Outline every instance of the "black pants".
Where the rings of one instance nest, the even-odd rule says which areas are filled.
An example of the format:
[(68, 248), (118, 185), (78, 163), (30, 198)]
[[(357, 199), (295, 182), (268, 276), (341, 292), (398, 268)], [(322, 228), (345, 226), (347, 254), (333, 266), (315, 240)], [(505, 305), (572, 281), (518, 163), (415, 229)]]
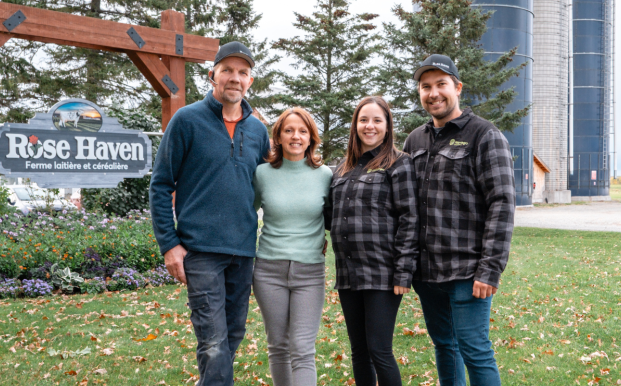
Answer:
[(398, 386), (402, 385), (400, 373), (392, 349), (392, 342), (396, 318), (402, 295), (395, 295), (392, 291), (366, 290), (353, 291), (349, 290), (338, 290), (345, 319), (352, 352), (353, 371), (357, 386), (376, 386), (376, 381), (381, 386)]

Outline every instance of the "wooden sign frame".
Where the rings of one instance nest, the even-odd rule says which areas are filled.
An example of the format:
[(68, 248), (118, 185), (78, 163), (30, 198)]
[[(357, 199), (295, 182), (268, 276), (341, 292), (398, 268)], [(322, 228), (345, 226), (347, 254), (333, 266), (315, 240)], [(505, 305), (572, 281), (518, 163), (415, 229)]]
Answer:
[(0, 2), (0, 47), (13, 38), (100, 50), (126, 53), (162, 99), (162, 132), (166, 129), (168, 123), (176, 111), (185, 105), (185, 61), (200, 63), (214, 60), (219, 47), (219, 40), (185, 33), (185, 15), (169, 9), (161, 13), (161, 29), (133, 25), (24, 6)]

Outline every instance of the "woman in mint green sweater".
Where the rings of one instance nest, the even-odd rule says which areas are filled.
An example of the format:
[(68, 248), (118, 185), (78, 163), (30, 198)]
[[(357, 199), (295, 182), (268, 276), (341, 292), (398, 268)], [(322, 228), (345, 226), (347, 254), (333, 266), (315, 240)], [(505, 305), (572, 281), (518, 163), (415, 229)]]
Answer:
[(260, 165), (256, 170), (253, 183), (255, 191), (255, 209), (263, 208), (263, 225), (254, 271), (253, 281), (254, 293), (262, 313), (267, 335), (270, 368), (274, 386), (315, 386), (317, 381), (315, 362), (315, 342), (319, 328), (325, 292), (325, 258), (324, 254), (325, 232), (323, 209), (328, 197), (332, 173), (315, 153), (320, 141), (317, 127), (309, 113), (300, 108), (293, 108), (284, 112), (273, 126), (273, 149), (265, 164)]

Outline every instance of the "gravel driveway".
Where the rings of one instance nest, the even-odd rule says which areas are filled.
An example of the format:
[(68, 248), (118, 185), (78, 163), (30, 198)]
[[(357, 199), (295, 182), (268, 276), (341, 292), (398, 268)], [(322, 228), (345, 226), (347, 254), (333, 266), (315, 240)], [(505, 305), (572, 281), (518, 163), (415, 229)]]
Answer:
[(543, 206), (528, 208), (517, 208), (515, 218), (515, 226), (524, 227), (552, 228), (557, 229), (576, 230), (621, 232), (621, 202), (615, 201), (610, 202), (596, 202), (580, 205), (575, 205)]

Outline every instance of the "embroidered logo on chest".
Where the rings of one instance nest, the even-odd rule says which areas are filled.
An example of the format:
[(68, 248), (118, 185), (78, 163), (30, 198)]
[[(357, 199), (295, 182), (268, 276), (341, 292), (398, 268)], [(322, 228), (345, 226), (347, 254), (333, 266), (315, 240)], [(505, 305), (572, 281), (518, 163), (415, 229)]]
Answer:
[(450, 146), (464, 146), (468, 145), (468, 142), (456, 141), (455, 139), (451, 139), (449, 143)]

